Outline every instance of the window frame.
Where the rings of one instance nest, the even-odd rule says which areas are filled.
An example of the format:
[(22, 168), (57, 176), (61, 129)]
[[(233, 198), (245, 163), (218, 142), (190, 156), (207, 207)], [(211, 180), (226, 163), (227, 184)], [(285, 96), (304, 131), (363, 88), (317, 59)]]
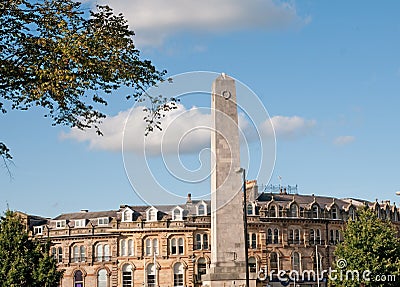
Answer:
[[(109, 287), (109, 278), (107, 269), (103, 268), (97, 271), (97, 287)], [(101, 282), (100, 281), (100, 276), (103, 271), (105, 272), (105, 280)], [(102, 284), (105, 283), (105, 285)], [(102, 279), (104, 279), (103, 277)]]
[(86, 219), (75, 219), (74, 222), (74, 228), (85, 228), (86, 226)]
[(98, 226), (108, 226), (109, 224), (109, 217), (101, 217), (97, 219), (97, 222)]
[(36, 235), (43, 235), (43, 228), (44, 230), (43, 226), (34, 226), (33, 229), (33, 234)]
[(66, 220), (57, 220), (56, 223), (56, 227), (57, 229), (61, 229), (66, 227)]

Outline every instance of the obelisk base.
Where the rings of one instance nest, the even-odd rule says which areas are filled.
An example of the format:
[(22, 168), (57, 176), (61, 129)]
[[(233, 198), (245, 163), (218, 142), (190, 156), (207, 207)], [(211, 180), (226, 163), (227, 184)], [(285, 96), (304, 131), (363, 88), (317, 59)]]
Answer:
[[(221, 262), (216, 266), (209, 269), (207, 274), (202, 275), (201, 279), (203, 287), (246, 287), (246, 281), (245, 262), (235, 262), (233, 265), (232, 262), (226, 263), (225, 264)], [(255, 274), (250, 274), (249, 279), (249, 287), (256, 287), (256, 278)]]

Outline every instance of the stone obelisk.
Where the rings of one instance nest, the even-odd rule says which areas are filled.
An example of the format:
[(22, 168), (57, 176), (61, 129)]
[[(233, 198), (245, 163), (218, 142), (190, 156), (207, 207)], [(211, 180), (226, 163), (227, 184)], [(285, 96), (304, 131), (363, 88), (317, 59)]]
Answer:
[(222, 73), (212, 84), (212, 103), (211, 108), (213, 127), (211, 138), (212, 165), (211, 184), (211, 263), (209, 272), (202, 277), (203, 286), (222, 287), (245, 285), (245, 240), (244, 235), (242, 179), (242, 174), (238, 171), (240, 167), (240, 150), (235, 80)]

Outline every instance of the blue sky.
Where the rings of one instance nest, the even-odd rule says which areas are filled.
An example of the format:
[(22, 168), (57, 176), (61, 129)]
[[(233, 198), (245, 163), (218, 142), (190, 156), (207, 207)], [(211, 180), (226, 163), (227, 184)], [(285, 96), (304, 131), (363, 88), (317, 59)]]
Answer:
[[(399, 1), (289, 1), (185, 1), (171, 0), (166, 6), (162, 0), (144, 1), (120, 1), (104, 1), (125, 14), (136, 33), (135, 39), (143, 57), (151, 59), (160, 69), (168, 69), (168, 76), (195, 71), (225, 72), (248, 86), (258, 97), (277, 126), (276, 158), (275, 167), (269, 183), (279, 184), (278, 176), (282, 176), (282, 184), (299, 185), (299, 193), (361, 198), (398, 201), (394, 192), (400, 189), (399, 174), (400, 154), (398, 150), (399, 136), (400, 78), (400, 23), (398, 19)], [(9, 178), (5, 170), (0, 172), (0, 204), (4, 210), (9, 203), (10, 208), (30, 213), (53, 217), (58, 214), (82, 209), (97, 210), (115, 209), (121, 204), (142, 204), (131, 185), (140, 186), (140, 194), (156, 194), (148, 178), (134, 177), (143, 168), (132, 163), (126, 173), (120, 147), (107, 135), (102, 139), (94, 139), (90, 132), (81, 135), (64, 127), (52, 127), (50, 121), (42, 117), (43, 111), (36, 109), (26, 112), (14, 111), (2, 116), (0, 123), (1, 138), (11, 149), (14, 158), (13, 179)], [(208, 193), (208, 181), (196, 185), (180, 186), (159, 164), (160, 157), (154, 155), (147, 160), (162, 183), (182, 195), (192, 191), (195, 195)], [(111, 134), (121, 129), (122, 120), (134, 103), (122, 100), (123, 90), (114, 94), (106, 111), (110, 118), (103, 127)], [(193, 107), (209, 107), (209, 97), (182, 97), (181, 110), (188, 111)], [(181, 158), (195, 168), (198, 164), (198, 153), (187, 151)], [(207, 115), (204, 111), (194, 115), (192, 124), (201, 123)], [(248, 168), (250, 176), (256, 176), (251, 161)], [(164, 196), (157, 196), (158, 202), (165, 202)], [(208, 154), (203, 155), (206, 167)], [(270, 178), (262, 174), (259, 178)]]

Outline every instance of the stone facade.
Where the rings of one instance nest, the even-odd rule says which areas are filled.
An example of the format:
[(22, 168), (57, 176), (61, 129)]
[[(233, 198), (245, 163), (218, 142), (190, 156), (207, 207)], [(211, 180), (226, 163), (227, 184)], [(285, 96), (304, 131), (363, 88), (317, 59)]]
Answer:
[[(159, 286), (163, 287), (182, 286), (202, 286), (201, 274), (210, 270), (212, 245), (210, 244), (211, 230), (210, 202), (193, 200), (189, 197), (185, 204), (173, 206), (121, 206), (116, 210), (100, 212), (83, 211), (75, 213), (63, 214), (52, 219), (41, 218), (36, 216), (24, 215), (24, 220), (32, 237), (50, 239), (53, 245), (51, 251), (58, 262), (59, 268), (65, 270), (61, 286), (66, 287), (78, 286), (97, 287)], [(391, 219), (397, 228), (400, 229), (399, 214), (397, 207), (387, 202), (368, 202), (352, 199), (341, 199), (319, 196), (281, 193), (257, 193), (254, 181), (248, 191), (250, 199), (247, 203), (249, 243), (249, 262), (250, 274), (256, 275), (262, 268), (268, 275), (274, 270), (316, 270), (315, 252), (317, 247), (320, 261), (319, 270), (328, 269), (335, 260), (333, 252), (337, 243), (343, 240), (342, 233), (347, 220), (351, 220), (355, 215), (355, 211), (366, 204), (382, 218)], [(299, 286), (316, 286), (316, 282), (298, 281)], [(270, 286), (282, 286), (273, 275)], [(82, 272), (83, 286), (74, 277)], [(257, 280), (257, 286), (266, 286), (267, 281)], [(228, 226), (225, 232), (235, 238)], [(155, 248), (157, 252), (155, 259), (153, 252)], [(152, 267), (156, 259), (156, 270)], [(321, 281), (320, 286), (326, 286)]]

